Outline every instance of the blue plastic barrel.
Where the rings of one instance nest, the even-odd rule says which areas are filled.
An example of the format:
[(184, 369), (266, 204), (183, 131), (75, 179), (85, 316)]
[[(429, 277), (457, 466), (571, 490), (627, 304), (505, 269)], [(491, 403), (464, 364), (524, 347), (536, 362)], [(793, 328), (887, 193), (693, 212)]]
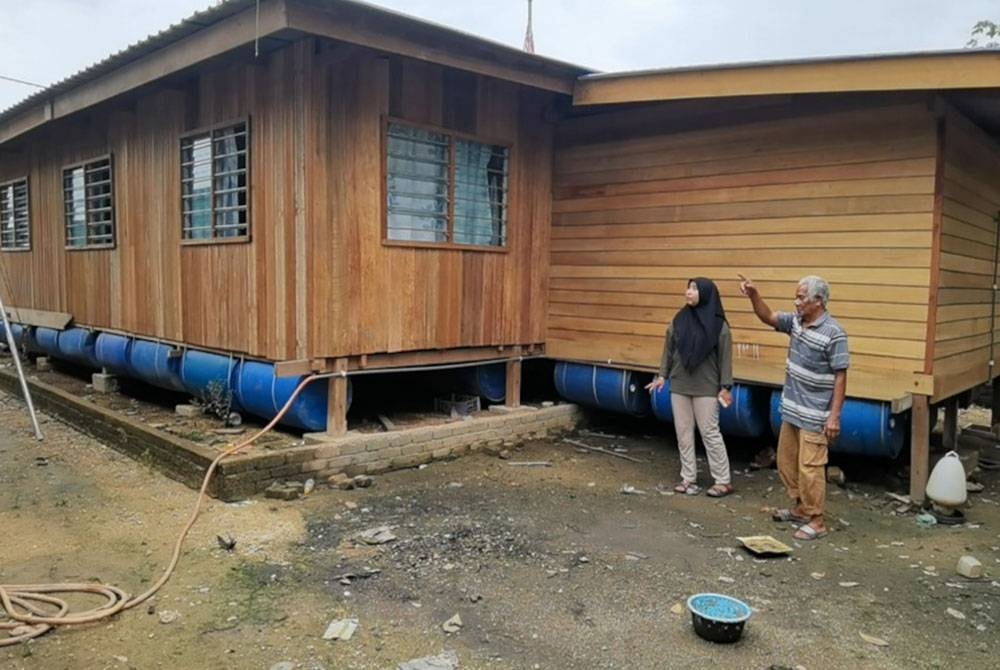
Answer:
[(131, 375), (128, 360), (132, 340), (128, 337), (109, 333), (100, 333), (97, 337), (95, 343), (95, 356), (99, 365), (115, 374), (122, 375)]
[[(16, 346), (21, 344), (25, 329), (22, 325), (11, 322), (10, 327), (14, 342)], [(2, 323), (0, 323), (0, 332), (2, 332)], [(3, 333), (4, 339), (7, 335)], [(3, 344), (7, 344), (6, 339)]]
[[(904, 445), (907, 422), (904, 415), (895, 415), (891, 413), (889, 403), (849, 398), (845, 400), (841, 415), (841, 434), (830, 447), (831, 452), (866, 456), (896, 458)], [(772, 431), (776, 437), (780, 431), (781, 421), (781, 390), (776, 390), (771, 394), (770, 407), (770, 422)]]
[(462, 391), (469, 394), (481, 396), (491, 403), (498, 403), (504, 401), (506, 392), (506, 366), (503, 362), (459, 369), (456, 375), (457, 387)]
[[(249, 412), (265, 418), (273, 418), (289, 399), (303, 377), (276, 377), (273, 364), (245, 360), (238, 368), (235, 396), (240, 406)], [(328, 380), (322, 379), (311, 383), (303, 390), (282, 419), (283, 423), (308, 431), (322, 431), (326, 429), (326, 417), (328, 390)], [(348, 379), (348, 408), (352, 400), (352, 387)]]
[(132, 376), (137, 377), (150, 384), (170, 390), (183, 391), (184, 387), (181, 381), (179, 371), (181, 358), (169, 356), (173, 348), (169, 345), (141, 339), (134, 339), (128, 353), (128, 367)]
[(98, 336), (97, 332), (81, 328), (69, 328), (59, 332), (57, 344), (58, 348), (58, 356), (84, 366), (96, 368), (101, 367), (95, 355), (95, 344)]
[(650, 380), (650, 375), (637, 372), (576, 363), (558, 362), (555, 367), (554, 378), (556, 388), (560, 395), (574, 402), (640, 417), (648, 414), (650, 409), (649, 393), (643, 388)]
[(184, 352), (180, 366), (180, 377), (185, 391), (199, 398), (204, 398), (206, 392), (213, 384), (226, 391), (231, 391), (235, 388), (237, 369), (240, 363), (239, 359), (229, 356), (189, 349)]
[[(763, 387), (735, 384), (731, 392), (732, 404), (727, 408), (720, 408), (719, 419), (720, 431), (726, 436), (754, 438), (762, 435), (768, 430), (768, 401), (770, 396), (769, 389)], [(670, 394), (669, 379), (662, 389), (652, 395), (652, 409), (654, 416), (661, 421), (673, 423), (673, 415)]]
[(40, 351), (53, 357), (59, 358), (59, 352), (58, 339), (60, 331), (54, 329), (43, 327), (38, 327), (34, 329), (32, 340), (33, 347)]

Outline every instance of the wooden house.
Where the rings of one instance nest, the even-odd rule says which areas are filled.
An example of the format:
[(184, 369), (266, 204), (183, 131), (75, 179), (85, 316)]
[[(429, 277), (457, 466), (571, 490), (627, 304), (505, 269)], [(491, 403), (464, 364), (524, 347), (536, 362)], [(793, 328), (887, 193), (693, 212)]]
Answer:
[[(1000, 70), (995, 53), (978, 51), (593, 75), (586, 69), (535, 56), (377, 8), (343, 0), (261, 0), (228, 0), (41, 92), (0, 114), (0, 288), (23, 322), (43, 324), (62, 313), (79, 326), (271, 361), (282, 374), (508, 359), (508, 402), (517, 403), (519, 358), (524, 353), (646, 371), (656, 369), (663, 331), (690, 276), (707, 275), (720, 283), (736, 343), (736, 376), (746, 383), (781, 384), (786, 342), (760, 325), (737, 293), (737, 272), (755, 278), (772, 306), (790, 305), (797, 278), (818, 273), (833, 285), (831, 310), (849, 332), (852, 351), (849, 396), (888, 402), (896, 412), (912, 409), (915, 478), (921, 487), (926, 474), (929, 407), (995, 378), (997, 237), (1000, 205)], [(330, 383), (329, 432), (345, 430), (344, 379)]]
[[(7, 300), (27, 323), (51, 313), (67, 313), (76, 325), (275, 361), (282, 374), (494, 359), (544, 350), (554, 109), (568, 101), (580, 69), (361, 4), (341, 1), (275, 0), (254, 1), (233, 0), (207, 10), (0, 113), (0, 194), (10, 195), (9, 228), (0, 257)], [(339, 411), (331, 429), (343, 430), (343, 411)]]
[(790, 310), (797, 278), (816, 273), (832, 285), (831, 310), (849, 333), (852, 360), (847, 396), (889, 402), (895, 412), (911, 408), (915, 480), (925, 477), (929, 403), (945, 403), (953, 432), (957, 394), (996, 379), (998, 216), (1000, 209), (1000, 71), (996, 52), (972, 52), (842, 59), (585, 76), (574, 92), (575, 116), (559, 123), (555, 161), (550, 296), (546, 349), (547, 355), (650, 369), (657, 365), (665, 323), (680, 304), (687, 278), (704, 274), (719, 282), (734, 333), (735, 376), (744, 381), (781, 384), (787, 339), (761, 325), (738, 290), (738, 273), (754, 278), (772, 307)]

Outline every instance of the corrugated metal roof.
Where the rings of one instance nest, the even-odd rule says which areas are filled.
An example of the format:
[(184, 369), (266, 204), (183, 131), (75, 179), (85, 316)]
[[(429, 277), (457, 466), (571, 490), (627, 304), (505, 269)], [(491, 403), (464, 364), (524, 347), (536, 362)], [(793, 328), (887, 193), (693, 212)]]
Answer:
[[(93, 80), (142, 58), (155, 51), (207, 27), (255, 6), (258, 0), (225, 0), (216, 5), (201, 11), (102, 60), (50, 86), (31, 95), (0, 113), (0, 124), (47, 99)], [(333, 9), (346, 9), (369, 14), (374, 21), (383, 20), (402, 22), (423, 30), (456, 38), (462, 43), (484, 47), (521, 62), (542, 65), (566, 71), (574, 76), (594, 72), (591, 69), (528, 53), (512, 47), (451, 28), (355, 0), (299, 0), (306, 4)]]
[(227, 18), (255, 5), (256, 0), (226, 0), (220, 4), (196, 13), (161, 31), (125, 48), (90, 66), (33, 94), (10, 107), (0, 112), (0, 124), (43, 100), (92, 80), (139, 59), (169, 44), (184, 38), (208, 26)]

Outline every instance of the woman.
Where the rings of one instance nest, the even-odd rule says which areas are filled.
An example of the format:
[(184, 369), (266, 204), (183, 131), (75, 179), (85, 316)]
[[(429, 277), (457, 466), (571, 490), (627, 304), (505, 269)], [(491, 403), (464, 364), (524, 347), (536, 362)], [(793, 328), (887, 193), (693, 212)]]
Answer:
[(685, 293), (686, 306), (679, 311), (668, 328), (658, 376), (646, 387), (651, 393), (662, 389), (666, 378), (670, 380), (671, 402), (681, 462), (681, 482), (674, 487), (675, 492), (693, 495), (698, 493), (694, 430), (697, 425), (706, 449), (710, 472), (715, 484), (706, 493), (712, 497), (722, 497), (732, 493), (728, 455), (719, 428), (719, 406), (728, 407), (731, 403), (732, 372), (731, 335), (716, 285), (710, 279), (698, 277), (689, 281)]

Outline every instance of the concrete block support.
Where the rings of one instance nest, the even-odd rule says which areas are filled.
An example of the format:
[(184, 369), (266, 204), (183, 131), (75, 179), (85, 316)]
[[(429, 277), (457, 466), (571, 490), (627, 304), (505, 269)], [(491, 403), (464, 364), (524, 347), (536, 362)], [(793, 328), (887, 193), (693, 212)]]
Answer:
[(115, 375), (100, 373), (92, 373), (92, 385), (95, 392), (107, 394), (116, 392), (118, 389), (118, 381)]

